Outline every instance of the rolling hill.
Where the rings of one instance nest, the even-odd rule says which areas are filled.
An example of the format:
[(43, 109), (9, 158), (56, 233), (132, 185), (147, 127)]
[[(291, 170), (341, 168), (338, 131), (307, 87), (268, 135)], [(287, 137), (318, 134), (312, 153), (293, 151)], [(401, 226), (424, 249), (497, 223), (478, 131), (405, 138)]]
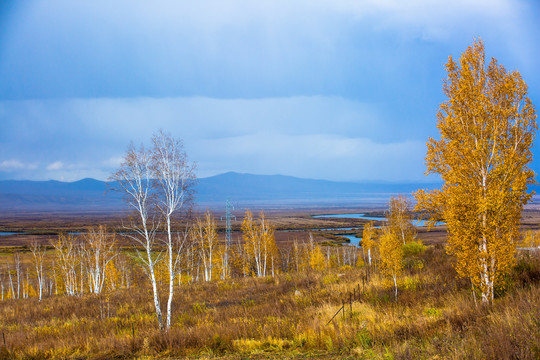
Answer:
[[(410, 193), (420, 188), (435, 188), (441, 185), (433, 183), (428, 184), (377, 182), (340, 182), (299, 178), (280, 175), (257, 175), (230, 172), (198, 180), (195, 189), (196, 203), (205, 206), (224, 204), (226, 197), (237, 203), (248, 204), (253, 203), (258, 205), (284, 203), (288, 204), (347, 203), (362, 201), (385, 203), (391, 194)], [(70, 211), (99, 211), (119, 210), (125, 208), (121, 194), (111, 191), (106, 182), (88, 178), (73, 182), (12, 180), (0, 180), (0, 210), (35, 211), (39, 210)]]

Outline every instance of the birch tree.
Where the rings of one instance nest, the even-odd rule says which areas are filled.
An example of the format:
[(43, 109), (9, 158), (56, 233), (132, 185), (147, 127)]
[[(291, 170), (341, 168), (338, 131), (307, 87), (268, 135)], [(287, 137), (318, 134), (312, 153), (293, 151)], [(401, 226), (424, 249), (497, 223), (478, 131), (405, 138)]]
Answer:
[(164, 325), (155, 272), (156, 263), (161, 259), (161, 253), (156, 248), (156, 231), (160, 225), (154, 209), (155, 199), (152, 186), (153, 186), (152, 155), (142, 146), (137, 150), (132, 143), (128, 149), (119, 168), (110, 178), (114, 189), (123, 193), (126, 202), (135, 213), (126, 227), (128, 231), (127, 235), (139, 246), (144, 250), (142, 252), (136, 249), (144, 270), (150, 281), (152, 287), (154, 304), (159, 328), (163, 331)]
[(31, 244), (30, 248), (32, 253), (36, 270), (37, 279), (38, 285), (38, 298), (41, 302), (43, 292), (44, 282), (45, 284), (44, 277), (43, 266), (46, 249), (39, 244), (34, 240)]
[(98, 226), (100, 227), (90, 229), (84, 236), (87, 246), (85, 249), (87, 268), (88, 266), (89, 280), (93, 294), (101, 294), (105, 282), (107, 265), (117, 256), (115, 234), (108, 234), (107, 230), (105, 226)]
[(395, 289), (395, 297), (397, 300), (397, 277), (401, 272), (403, 265), (402, 266), (403, 253), (401, 239), (399, 235), (399, 229), (393, 227), (389, 225), (383, 227), (379, 242), (380, 264), (384, 273), (392, 277)]
[(486, 68), (483, 42), (477, 41), (465, 51), (457, 62), (451, 56), (446, 65), (448, 75), (443, 88), (448, 100), (441, 104), (437, 117), (440, 140), (429, 139), (426, 160), (428, 172), (439, 174), (444, 181), (443, 189), (430, 192), (420, 191), (415, 194), (418, 204), (417, 209), (428, 211), (431, 215), (431, 222), (440, 219), (447, 223), (449, 235), (447, 251), (456, 257), (455, 269), (461, 277), (468, 277), (481, 292), (484, 304), (494, 299), (494, 291), (513, 264), (516, 245), (519, 238), (518, 226), (523, 206), (531, 199), (532, 193), (526, 189), (534, 180), (534, 173), (529, 166), (532, 160), (531, 149), (537, 128), (535, 108), (527, 95), (527, 87), (518, 71), (509, 72), (493, 58)]
[(373, 222), (370, 221), (365, 225), (363, 230), (362, 241), (361, 243), (364, 250), (367, 250), (368, 258), (368, 263), (371, 267), (372, 263), (372, 254), (375, 250), (377, 245), (377, 229), (373, 226)]
[(409, 209), (409, 202), (404, 194), (390, 197), (389, 207), (386, 216), (391, 227), (397, 231), (397, 235), (401, 238), (403, 245), (415, 239), (416, 234), (416, 230), (411, 220), (411, 215)]
[(158, 199), (157, 204), (165, 220), (167, 235), (165, 242), (167, 251), (166, 262), (169, 273), (169, 294), (167, 304), (167, 308), (166, 327), (169, 328), (171, 323), (172, 309), (172, 302), (174, 294), (174, 280), (177, 273), (179, 254), (176, 248), (175, 240), (180, 239), (174, 237), (171, 231), (171, 218), (174, 213), (182, 209), (186, 202), (190, 200), (190, 192), (195, 179), (195, 165), (189, 162), (181, 140), (173, 138), (170, 134), (161, 131), (153, 136), (152, 165), (153, 174), (156, 181), (158, 193)]
[(52, 244), (56, 251), (56, 265), (60, 273), (60, 274), (66, 294), (72, 296), (76, 295), (78, 290), (77, 271), (76, 267), (78, 263), (75, 241), (72, 235), (60, 234), (57, 240), (52, 242)]
[(14, 256), (14, 265), (16, 273), (17, 285), (17, 293), (16, 298), (18, 299), (20, 298), (21, 280), (21, 260), (20, 255), (19, 253), (15, 253)]
[(262, 277), (266, 276), (269, 262), (274, 273), (274, 266), (273, 266), (277, 256), (277, 249), (275, 244), (274, 231), (267, 220), (263, 212), (260, 212), (258, 224), (254, 221), (252, 212), (247, 210), (242, 226), (244, 242), (245, 252), (253, 261), (257, 276)]
[[(12, 299), (16, 298), (13, 281), (11, 270), (8, 262), (7, 265), (7, 271), (9, 279), (11, 293), (11, 297)], [(9, 295), (9, 292), (8, 293)]]
[(204, 281), (211, 281), (212, 279), (213, 265), (215, 261), (215, 255), (217, 248), (218, 240), (215, 220), (210, 211), (206, 211), (203, 218), (197, 218), (195, 226), (193, 228), (193, 238), (196, 244), (196, 247), (198, 251), (199, 259), (202, 264), (204, 273)]
[(0, 284), (1, 296), (1, 300), (4, 301), (4, 273), (2, 268), (0, 268)]

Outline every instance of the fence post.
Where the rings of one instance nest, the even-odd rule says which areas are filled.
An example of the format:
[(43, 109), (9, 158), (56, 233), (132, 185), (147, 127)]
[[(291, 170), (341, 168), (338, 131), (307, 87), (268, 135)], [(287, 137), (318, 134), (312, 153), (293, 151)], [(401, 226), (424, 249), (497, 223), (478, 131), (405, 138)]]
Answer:
[(343, 310), (344, 313), (344, 306), (342, 306), (334, 315), (329, 321), (326, 325), (327, 325), (331, 322), (332, 322), (333, 319)]

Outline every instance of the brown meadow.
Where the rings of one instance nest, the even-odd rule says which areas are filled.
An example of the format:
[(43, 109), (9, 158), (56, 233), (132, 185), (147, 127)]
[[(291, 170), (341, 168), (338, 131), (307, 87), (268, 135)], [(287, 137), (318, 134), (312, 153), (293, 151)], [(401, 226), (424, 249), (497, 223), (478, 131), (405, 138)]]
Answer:
[[(44, 297), (41, 302), (31, 296), (26, 299), (6, 299), (0, 303), (0, 329), (2, 333), (0, 358), (35, 359), (182, 358), (304, 358), (308, 357), (376, 359), (447, 358), (499, 359), (504, 358), (536, 359), (540, 356), (540, 258), (538, 252), (522, 253), (507, 280), (509, 290), (500, 290), (492, 307), (475, 303), (469, 282), (458, 278), (451, 265), (454, 260), (445, 253), (442, 239), (430, 240), (434, 233), (420, 232), (419, 238), (426, 236), (428, 245), (420, 251), (406, 255), (404, 271), (398, 279), (399, 296), (394, 302), (393, 281), (363, 263), (360, 249), (356, 266), (342, 266), (316, 270), (306, 267), (300, 271), (280, 272), (275, 277), (253, 278), (238, 278), (183, 284), (177, 288), (171, 330), (163, 332), (158, 329), (149, 286), (138, 267), (133, 268), (133, 285), (128, 289), (120, 287), (98, 295), (86, 293), (80, 296), (53, 295)], [(8, 260), (9, 250), (2, 258)]]

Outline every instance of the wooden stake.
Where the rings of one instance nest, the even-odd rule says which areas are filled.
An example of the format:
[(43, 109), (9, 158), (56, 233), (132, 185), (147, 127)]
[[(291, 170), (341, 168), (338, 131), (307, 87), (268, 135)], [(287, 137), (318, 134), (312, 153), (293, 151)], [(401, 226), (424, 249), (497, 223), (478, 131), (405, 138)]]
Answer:
[(343, 310), (344, 312), (344, 306), (342, 306), (330, 320), (326, 325), (328, 325), (339, 313)]

